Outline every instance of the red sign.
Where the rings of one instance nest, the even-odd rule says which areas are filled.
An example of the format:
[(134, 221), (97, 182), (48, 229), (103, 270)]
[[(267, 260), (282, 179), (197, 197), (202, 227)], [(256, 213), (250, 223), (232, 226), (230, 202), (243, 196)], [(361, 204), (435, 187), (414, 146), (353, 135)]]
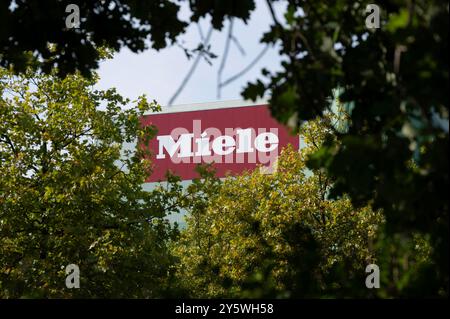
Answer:
[(284, 145), (291, 144), (298, 150), (299, 144), (299, 137), (290, 135), (287, 129), (271, 117), (267, 105), (255, 105), (253, 106), (231, 107), (197, 110), (185, 109), (178, 113), (175, 106), (172, 112), (147, 114), (141, 120), (143, 125), (154, 125), (159, 129), (156, 138), (152, 139), (149, 146), (152, 151), (152, 160), (154, 167), (153, 173), (146, 182), (156, 182), (165, 179), (166, 172), (170, 170), (184, 180), (190, 180), (199, 176), (194, 169), (199, 163), (214, 163), (218, 177), (223, 177), (229, 174), (238, 174), (244, 171), (254, 169), (258, 164), (271, 168)]

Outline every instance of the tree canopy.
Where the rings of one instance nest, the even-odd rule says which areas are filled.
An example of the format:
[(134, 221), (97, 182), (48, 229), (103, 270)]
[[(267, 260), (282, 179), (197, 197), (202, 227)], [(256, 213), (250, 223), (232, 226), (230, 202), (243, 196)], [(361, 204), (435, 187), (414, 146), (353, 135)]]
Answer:
[[(131, 0), (80, 0), (69, 2), (79, 7), (80, 28), (67, 28), (65, 21), (71, 11), (65, 12), (69, 3), (58, 0), (42, 1), (21, 0), (17, 1), (2, 1), (0, 5), (0, 66), (14, 66), (16, 70), (23, 71), (30, 60), (37, 58), (43, 71), (50, 72), (56, 65), (61, 76), (78, 70), (84, 75), (89, 75), (91, 70), (96, 69), (101, 58), (97, 49), (103, 45), (118, 51), (124, 46), (134, 52), (141, 52), (150, 47), (158, 50), (174, 44), (178, 36), (184, 32), (188, 24), (196, 22), (202, 17), (211, 16), (214, 28), (221, 29), (225, 18), (236, 17), (246, 21), (256, 4), (251, 0), (210, 1), (200, 0), (179, 1), (156, 0), (147, 1)], [(182, 20), (180, 16), (180, 2), (186, 2), (193, 13), (187, 21)], [(53, 44), (53, 50), (49, 45)]]
[[(202, 178), (194, 181), (183, 194), (184, 206), (188, 213), (186, 229), (181, 232), (180, 238), (173, 246), (174, 254), (180, 258), (177, 268), (177, 282), (195, 297), (283, 298), (372, 297), (418, 296), (417, 291), (410, 291), (418, 285), (412, 278), (424, 268), (429, 266), (429, 241), (419, 233), (414, 234), (414, 245), (404, 238), (388, 241), (384, 236), (385, 219), (382, 211), (373, 210), (370, 205), (359, 208), (354, 208), (348, 196), (337, 199), (330, 198), (329, 193), (334, 180), (321, 170), (309, 171), (305, 164), (307, 156), (319, 149), (324, 139), (331, 132), (327, 128), (330, 116), (326, 120), (318, 119), (307, 123), (301, 131), (307, 145), (300, 153), (289, 146), (282, 151), (273, 174), (265, 174), (263, 170), (255, 170), (236, 177), (229, 177), (222, 181), (214, 177), (212, 169), (207, 167), (200, 170)], [(365, 285), (365, 267), (370, 264), (381, 265), (383, 276), (380, 289), (370, 290)], [(398, 258), (402, 261), (398, 263), (391, 263)]]
[(366, 3), (362, 1), (288, 1), (289, 5), (283, 19), (273, 14), (274, 23), (270, 31), (263, 36), (262, 42), (281, 44), (280, 54), (285, 58), (282, 71), (272, 74), (263, 69), (263, 79), (249, 85), (243, 92), (244, 97), (255, 98), (269, 92), (272, 115), (280, 121), (301, 130), (302, 122), (323, 115), (331, 108), (330, 98), (337, 98), (350, 113), (346, 130), (336, 130), (337, 141), (327, 140), (321, 149), (311, 156), (307, 165), (311, 168), (323, 167), (334, 180), (331, 195), (337, 197), (348, 194), (356, 207), (371, 203), (375, 209), (383, 208), (389, 234), (408, 234), (418, 231), (431, 237), (435, 271), (427, 274), (429, 285), (434, 285), (435, 294), (448, 294), (449, 247), (447, 190), (449, 186), (448, 173), (448, 117), (449, 113), (448, 94), (448, 3), (440, 1), (384, 1), (380, 6), (380, 28), (370, 29), (366, 27)]
[[(56, 76), (56, 71), (48, 76), (28, 71), (18, 76), (5, 69), (0, 70), (0, 297), (154, 297), (164, 296), (169, 284), (172, 259), (167, 246), (176, 231), (163, 217), (172, 210), (165, 206), (171, 203), (160, 194), (143, 191), (142, 184), (149, 173), (150, 163), (144, 159), (145, 149), (124, 149), (124, 144), (134, 142), (145, 137), (150, 138), (154, 132), (152, 127), (142, 128), (139, 119), (143, 112), (160, 107), (154, 102), (150, 102), (143, 96), (136, 101), (128, 101), (113, 90), (99, 91), (93, 88), (96, 79), (88, 80), (77, 74), (61, 79)], [(65, 267), (70, 264), (76, 264), (81, 270), (80, 289), (67, 289), (65, 285)]]

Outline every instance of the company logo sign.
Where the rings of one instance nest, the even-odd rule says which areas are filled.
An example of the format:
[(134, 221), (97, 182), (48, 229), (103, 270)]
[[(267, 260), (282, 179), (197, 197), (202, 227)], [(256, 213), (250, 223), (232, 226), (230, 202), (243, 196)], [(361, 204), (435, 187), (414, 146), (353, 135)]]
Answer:
[[(235, 161), (238, 163), (257, 163), (257, 157), (260, 163), (265, 164), (269, 160), (275, 160), (278, 154), (277, 150), (279, 145), (278, 128), (270, 128), (270, 132), (266, 132), (266, 128), (259, 128), (257, 133), (254, 128), (225, 128), (224, 136), (218, 128), (212, 127), (202, 130), (201, 127), (201, 120), (193, 120), (193, 132), (189, 133), (186, 128), (176, 128), (168, 135), (161, 135), (157, 136), (158, 146), (158, 153), (155, 159), (164, 159), (168, 156), (173, 163), (213, 163), (232, 163)], [(254, 155), (245, 158), (244, 154)], [(266, 153), (270, 153), (270, 158), (266, 157)]]
[(228, 174), (238, 174), (246, 170), (254, 169), (258, 165), (263, 165), (270, 171), (278, 156), (281, 149), (289, 143), (298, 149), (299, 141), (298, 136), (291, 136), (284, 127), (277, 123), (270, 115), (266, 105), (216, 109), (175, 113), (153, 114), (146, 116), (141, 120), (144, 125), (154, 125), (159, 129), (156, 138), (151, 141), (149, 146), (153, 154), (154, 171), (147, 181), (152, 182), (163, 180), (168, 169), (178, 175), (184, 180), (192, 179), (198, 176), (195, 170), (196, 165), (203, 163), (214, 163), (218, 176), (222, 177)]

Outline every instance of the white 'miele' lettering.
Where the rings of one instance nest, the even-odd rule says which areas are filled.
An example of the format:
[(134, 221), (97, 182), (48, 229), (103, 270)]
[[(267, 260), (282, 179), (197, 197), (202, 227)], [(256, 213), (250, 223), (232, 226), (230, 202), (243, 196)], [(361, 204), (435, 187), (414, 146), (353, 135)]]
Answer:
[[(237, 154), (250, 153), (256, 151), (265, 153), (275, 151), (279, 144), (279, 139), (276, 133), (270, 132), (263, 132), (259, 134), (254, 133), (255, 137), (253, 140), (253, 129), (250, 128), (246, 129), (236, 129), (236, 141), (233, 136), (227, 135), (216, 136), (210, 143), (210, 138), (205, 131), (200, 136), (195, 138), (193, 133), (179, 134), (177, 141), (170, 135), (156, 136), (159, 143), (158, 150), (157, 159), (162, 159), (166, 158), (166, 152), (172, 159), (176, 154), (178, 158), (195, 157), (207, 157), (213, 154), (221, 156), (232, 154), (235, 150)], [(196, 148), (193, 150), (193, 145)]]

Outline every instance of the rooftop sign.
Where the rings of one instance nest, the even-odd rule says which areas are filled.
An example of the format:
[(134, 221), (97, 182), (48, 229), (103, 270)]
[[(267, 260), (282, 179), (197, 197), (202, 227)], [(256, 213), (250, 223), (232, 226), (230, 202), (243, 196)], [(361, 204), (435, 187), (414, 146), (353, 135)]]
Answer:
[(153, 182), (164, 180), (166, 172), (170, 170), (184, 180), (190, 180), (199, 176), (194, 169), (199, 163), (214, 163), (218, 177), (223, 177), (227, 174), (238, 174), (244, 171), (253, 169), (260, 164), (270, 169), (273, 165), (282, 148), (288, 144), (293, 145), (297, 150), (299, 146), (299, 137), (290, 135), (285, 127), (281, 125), (272, 118), (265, 102), (253, 104), (241, 101), (208, 103), (168, 107), (159, 113), (152, 113), (144, 116), (141, 121), (145, 125), (154, 125), (159, 129), (156, 138), (152, 139), (149, 146), (153, 153), (152, 160), (155, 170), (146, 182)]

